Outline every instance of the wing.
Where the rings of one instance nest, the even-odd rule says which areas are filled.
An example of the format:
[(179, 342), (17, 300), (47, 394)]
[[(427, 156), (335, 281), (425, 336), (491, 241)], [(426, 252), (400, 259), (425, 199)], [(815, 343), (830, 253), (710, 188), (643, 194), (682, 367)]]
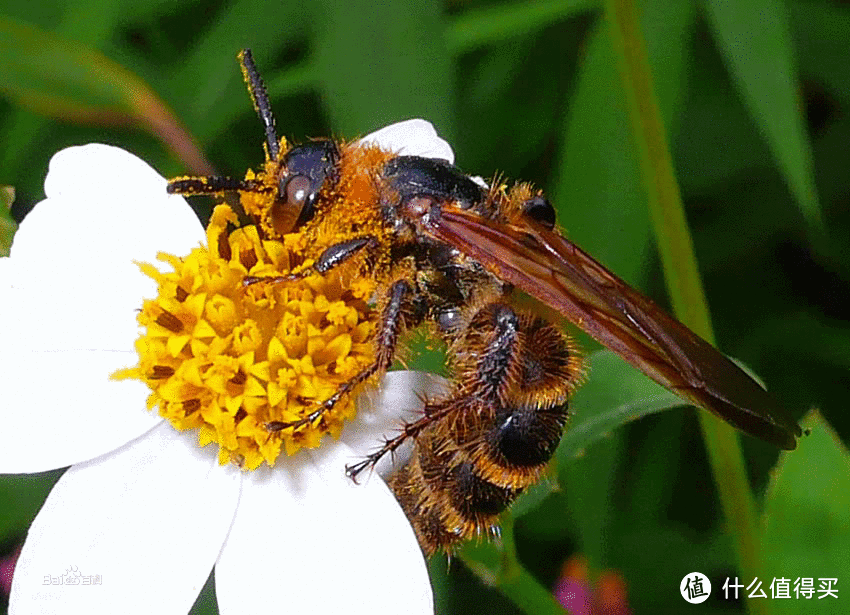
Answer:
[(432, 237), (456, 247), (500, 278), (557, 310), (573, 323), (657, 382), (691, 403), (709, 410), (744, 432), (788, 450), (794, 449), (802, 430), (785, 413), (776, 400), (728, 358), (685, 326), (668, 315), (651, 300), (632, 288), (567, 239), (532, 222), (523, 227), (486, 220), (471, 212), (445, 207), (426, 221), (425, 229)]

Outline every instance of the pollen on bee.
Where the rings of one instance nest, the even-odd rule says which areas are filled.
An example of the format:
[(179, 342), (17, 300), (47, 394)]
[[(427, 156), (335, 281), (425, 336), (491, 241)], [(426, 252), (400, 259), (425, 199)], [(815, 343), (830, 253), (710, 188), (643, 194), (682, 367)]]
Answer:
[[(282, 282), (281, 275), (289, 272), (291, 263), (304, 260), (297, 247), (307, 245), (294, 236), (281, 241), (264, 241), (253, 225), (227, 232), (227, 227), (236, 217), (227, 205), (217, 206), (206, 232), (212, 248), (199, 247), (183, 258), (160, 255), (174, 270), (163, 273), (146, 264), (140, 268), (158, 282), (158, 298), (146, 301), (137, 318), (144, 332), (135, 345), (140, 357), (136, 367), (119, 371), (112, 377), (137, 379), (146, 383), (152, 391), (151, 405), (178, 430), (199, 429), (199, 445), (218, 443), (221, 463), (231, 462), (244, 469), (253, 469), (265, 462), (271, 466), (282, 452), (293, 454), (301, 448), (319, 446), (324, 435), (339, 436), (344, 421), (354, 416), (353, 396), (347, 396), (320, 420), (291, 429), (269, 431), (266, 425), (296, 421), (309, 415), (317, 406), (374, 360), (372, 341), (376, 318), (368, 299), (374, 292), (374, 283), (357, 279), (353, 293), (343, 271)], [(253, 275), (260, 280), (246, 287), (242, 280)], [(265, 276), (276, 281), (263, 282)]]

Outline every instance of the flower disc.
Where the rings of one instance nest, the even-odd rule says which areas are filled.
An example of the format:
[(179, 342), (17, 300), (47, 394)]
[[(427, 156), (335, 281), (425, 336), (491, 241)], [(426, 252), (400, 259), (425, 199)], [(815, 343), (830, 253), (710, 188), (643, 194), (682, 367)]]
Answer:
[(289, 280), (280, 279), (294, 268), (310, 264), (303, 257), (306, 241), (298, 234), (285, 235), (281, 240), (262, 240), (255, 226), (245, 226), (228, 233), (227, 227), (238, 219), (227, 205), (218, 205), (207, 229), (207, 247), (197, 247), (185, 258), (160, 253), (159, 258), (172, 266), (173, 272), (163, 273), (149, 264), (141, 264), (142, 271), (158, 282), (158, 298), (145, 301), (137, 319), (145, 331), (135, 344), (140, 358), (138, 366), (118, 372), (114, 377), (141, 379), (153, 390), (147, 403), (179, 430), (200, 428), (199, 444), (219, 443), (221, 463), (233, 462), (249, 470), (265, 462), (272, 466), (282, 450), (291, 455), (303, 447), (316, 448), (326, 432), (337, 438), (345, 420), (355, 416), (354, 395), (346, 395), (330, 410), (315, 420), (299, 426), (276, 429), (271, 426), (296, 422), (306, 417), (374, 360), (375, 311), (368, 302), (375, 289), (370, 279), (348, 279), (344, 271)]

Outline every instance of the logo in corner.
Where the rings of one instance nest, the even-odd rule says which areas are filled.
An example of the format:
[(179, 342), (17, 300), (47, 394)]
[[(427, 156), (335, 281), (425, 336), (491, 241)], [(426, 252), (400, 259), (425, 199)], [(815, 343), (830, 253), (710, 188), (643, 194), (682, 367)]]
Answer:
[(711, 584), (708, 577), (698, 572), (693, 572), (686, 575), (682, 580), (680, 584), (680, 592), (683, 598), (688, 602), (692, 604), (698, 604), (707, 600), (711, 592)]

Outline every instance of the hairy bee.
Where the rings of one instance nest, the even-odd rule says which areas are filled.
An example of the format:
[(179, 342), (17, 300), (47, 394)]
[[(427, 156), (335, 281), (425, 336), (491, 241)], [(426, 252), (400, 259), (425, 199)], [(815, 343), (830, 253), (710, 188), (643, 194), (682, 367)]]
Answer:
[(293, 147), (278, 139), (265, 90), (248, 50), (239, 55), (246, 82), (266, 132), (266, 167), (242, 180), (215, 177), (174, 179), (168, 191), (185, 195), (225, 193), (255, 194), (267, 204), (253, 220), (269, 240), (300, 230), (312, 241), (307, 266), (277, 278), (246, 278), (245, 284), (282, 282), (346, 267), (377, 282), (379, 318), (374, 362), (300, 421), (267, 423), (269, 433), (293, 430), (317, 420), (369, 378), (386, 372), (396, 354), (402, 332), (426, 323), (446, 341), (453, 385), (444, 399), (429, 400), (420, 419), (403, 426), (400, 433), (373, 454), (345, 469), (352, 479), (411, 438), (416, 443), (411, 459), (388, 480), (411, 522), (427, 555), (474, 535), (496, 532), (497, 516), (528, 486), (537, 481), (555, 450), (569, 418), (568, 401), (584, 370), (571, 338), (542, 316), (516, 308), (511, 294), (516, 287), (553, 308), (643, 372), (692, 404), (708, 409), (741, 430), (786, 449), (794, 448), (801, 429), (786, 417), (771, 396), (726, 357), (557, 233), (553, 205), (527, 184), (483, 186), (445, 160), (399, 155), (367, 144), (317, 140)]

